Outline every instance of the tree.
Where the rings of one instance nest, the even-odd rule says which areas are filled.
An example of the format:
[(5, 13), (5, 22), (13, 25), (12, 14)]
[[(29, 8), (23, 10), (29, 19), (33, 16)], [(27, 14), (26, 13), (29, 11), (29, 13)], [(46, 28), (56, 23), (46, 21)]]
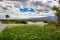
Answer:
[(7, 21), (7, 18), (11, 17), (9, 15), (5, 15)]
[[(57, 25), (58, 26), (60, 26), (60, 7), (54, 6), (53, 9), (54, 10), (56, 11), (56, 15), (58, 18), (57, 22), (58, 20)], [(59, 1), (59, 6), (60, 4), (60, 0)]]

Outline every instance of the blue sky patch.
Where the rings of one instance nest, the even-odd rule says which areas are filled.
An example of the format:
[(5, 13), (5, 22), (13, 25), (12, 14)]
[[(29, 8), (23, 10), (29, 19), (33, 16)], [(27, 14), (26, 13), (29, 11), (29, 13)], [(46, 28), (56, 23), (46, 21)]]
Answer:
[(20, 8), (20, 12), (35, 12), (35, 9), (31, 8)]

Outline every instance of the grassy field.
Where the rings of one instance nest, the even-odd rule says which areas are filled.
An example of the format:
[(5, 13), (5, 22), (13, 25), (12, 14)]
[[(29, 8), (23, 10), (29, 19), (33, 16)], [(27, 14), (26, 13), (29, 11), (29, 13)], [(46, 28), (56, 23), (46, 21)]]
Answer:
[(60, 28), (56, 27), (53, 25), (47, 25), (43, 26), (37, 25), (22, 25), (18, 26), (14, 26), (13, 28), (13, 26), (9, 28), (5, 28), (1, 33), (0, 31), (0, 40), (60, 40)]

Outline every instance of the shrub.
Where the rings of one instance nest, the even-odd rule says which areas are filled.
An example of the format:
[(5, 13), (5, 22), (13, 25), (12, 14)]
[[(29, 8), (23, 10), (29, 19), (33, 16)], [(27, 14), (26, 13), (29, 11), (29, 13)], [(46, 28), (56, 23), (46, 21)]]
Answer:
[(27, 24), (27, 21), (26, 20), (22, 20), (21, 23), (26, 24)]
[(57, 21), (48, 21), (48, 24), (51, 25), (56, 25), (57, 23)]
[(27, 24), (27, 21), (25, 20), (6, 20), (2, 21), (2, 23), (7, 24), (21, 24), (22, 23), (23, 24)]
[[(59, 34), (60, 35), (59, 33), (57, 34), (58, 29), (57, 31), (56, 27), (52, 27), (51, 25), (49, 26), (50, 25), (46, 25), (42, 27), (39, 25), (21, 25), (19, 26), (7, 28), (2, 31), (2, 36), (3, 34), (2, 39), (3, 40), (57, 40), (57, 36), (58, 38), (58, 40), (60, 40), (59, 38), (60, 38)], [(59, 29), (60, 31), (60, 28)]]
[(43, 21), (44, 23), (48, 23), (48, 21)]

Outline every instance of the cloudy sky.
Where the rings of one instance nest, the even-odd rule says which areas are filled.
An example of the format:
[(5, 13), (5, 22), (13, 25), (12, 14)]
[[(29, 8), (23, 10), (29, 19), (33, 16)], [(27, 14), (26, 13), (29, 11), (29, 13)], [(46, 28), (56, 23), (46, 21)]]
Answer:
[[(4, 19), (6, 17), (3, 15), (7, 15), (7, 13), (10, 17), (12, 19), (17, 18), (15, 19), (19, 18), (17, 19), (22, 18), (26, 18), (37, 17), (41, 17), (50, 16), (54, 16), (52, 10), (50, 8), (54, 5), (58, 5), (57, 1), (56, 3), (57, 0), (6, 0), (2, 2), (0, 2), (0, 10), (1, 8), (0, 15), (0, 20), (1, 18)], [(29, 7), (30, 8), (31, 7), (35, 8), (33, 9), (37, 11), (32, 13), (33, 12), (20, 12), (20, 7)], [(27, 3), (28, 5), (22, 5), (26, 3)], [(5, 1), (9, 1), (10, 2), (5, 2)], [(11, 3), (13, 4), (8, 4)], [(14, 6), (15, 4), (15, 8)], [(30, 3), (31, 4), (29, 4), (29, 3)], [(22, 6), (20, 6), (20, 5), (21, 5)], [(17, 7), (17, 8), (16, 9), (16, 7)]]

